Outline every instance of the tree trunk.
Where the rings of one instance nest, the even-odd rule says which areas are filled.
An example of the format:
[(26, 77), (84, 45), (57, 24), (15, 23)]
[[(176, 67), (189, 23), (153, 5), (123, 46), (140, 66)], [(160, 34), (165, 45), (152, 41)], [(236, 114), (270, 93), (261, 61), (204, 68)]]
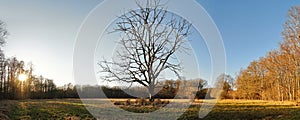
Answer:
[(154, 91), (154, 86), (150, 86), (148, 87), (149, 97), (149, 101), (153, 102), (151, 101), (153, 101), (152, 95), (153, 97)]

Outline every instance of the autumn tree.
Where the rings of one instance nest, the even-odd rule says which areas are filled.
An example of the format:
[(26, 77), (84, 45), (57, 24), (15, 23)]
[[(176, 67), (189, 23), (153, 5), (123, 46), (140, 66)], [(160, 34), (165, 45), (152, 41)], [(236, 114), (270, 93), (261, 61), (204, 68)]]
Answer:
[(286, 79), (288, 86), (286, 86), (288, 90), (288, 96), (290, 100), (294, 100), (298, 98), (299, 94), (299, 86), (300, 64), (300, 14), (300, 6), (293, 6), (289, 11), (287, 20), (284, 26), (284, 31), (282, 32), (283, 38), (284, 39), (280, 45), (280, 50), (285, 59), (284, 64), (285, 62), (285, 66), (282, 66), (286, 69), (285, 71)]
[(277, 100), (288, 100), (292, 101), (294, 100), (298, 100), (300, 96), (300, 76), (299, 78), (300, 72), (300, 24), (300, 6), (293, 6), (288, 12), (288, 16), (286, 21), (284, 25), (284, 29), (282, 33), (283, 39), (279, 44), (279, 48), (268, 52), (266, 56), (259, 59), (259, 60), (251, 62), (247, 68), (242, 70), (238, 76), (237, 82), (238, 88), (237, 87), (238, 94), (241, 98), (252, 99)]
[(175, 52), (184, 51), (188, 51), (185, 47), (186, 39), (190, 32), (190, 23), (182, 18), (179, 18), (167, 12), (166, 8), (162, 8), (159, 0), (152, 1), (148, 0), (143, 4), (137, 2), (138, 10), (131, 10), (127, 13), (120, 16), (119, 18), (120, 22), (117, 22), (115, 31), (124, 35), (118, 43), (121, 48), (116, 51), (117, 57), (111, 61), (104, 60), (98, 63), (101, 68), (103, 73), (108, 73), (107, 75), (103, 75), (101, 79), (108, 81), (119, 81), (132, 84), (133, 83), (137, 83), (147, 88), (149, 93), (149, 99), (153, 96), (155, 87), (158, 83), (158, 76), (164, 71), (171, 71), (178, 77), (180, 77), (180, 72), (182, 69), (181, 63), (176, 60)]
[(228, 94), (229, 91), (233, 89), (233, 86), (234, 80), (230, 75), (224, 74), (220, 74), (222, 75), (219, 75), (217, 79), (217, 83), (215, 83), (219, 86), (222, 86), (222, 91), (220, 97), (221, 99), (225, 99), (228, 98), (229, 95)]

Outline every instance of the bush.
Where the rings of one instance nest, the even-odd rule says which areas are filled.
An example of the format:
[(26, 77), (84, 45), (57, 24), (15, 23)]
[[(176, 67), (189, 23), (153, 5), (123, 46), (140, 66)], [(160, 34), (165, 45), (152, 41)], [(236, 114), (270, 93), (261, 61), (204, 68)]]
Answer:
[(115, 100), (114, 105), (125, 105), (125, 103), (121, 101), (116, 101)]
[(162, 101), (162, 100), (158, 98), (159, 99), (153, 99), (153, 102), (149, 101), (148, 99), (142, 98), (138, 98), (134, 101), (130, 100), (132, 99), (128, 99), (125, 101), (111, 101), (114, 102), (114, 105), (119, 105), (132, 106), (130, 105), (137, 106), (151, 106), (149, 105), (154, 106), (163, 106), (170, 103), (168, 102), (170, 101)]

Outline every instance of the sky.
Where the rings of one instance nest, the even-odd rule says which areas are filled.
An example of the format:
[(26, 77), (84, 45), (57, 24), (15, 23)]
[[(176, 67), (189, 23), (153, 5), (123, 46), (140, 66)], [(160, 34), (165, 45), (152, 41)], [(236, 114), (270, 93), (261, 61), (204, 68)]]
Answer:
[(227, 73), (233, 76), (237, 75), (241, 67), (246, 68), (251, 61), (260, 59), (259, 57), (265, 56), (266, 52), (278, 48), (278, 44), (282, 39), (281, 33), (285, 22), (288, 10), (293, 6), (300, 5), (300, 1), (296, 0), (285, 0), (287, 1), (279, 0), (228, 0), (224, 1), (220, 0), (198, 0), (199, 3), (205, 8), (212, 18), (218, 27), (223, 39), (226, 51), (227, 61)]
[[(49, 1), (43, 0), (1, 0), (0, 9), (0, 20), (4, 21), (7, 25), (6, 27), (10, 34), (7, 39), (7, 43), (3, 49), (7, 57), (15, 56), (20, 60), (27, 62), (32, 62), (34, 65), (34, 74), (38, 75), (42, 75), (47, 78), (53, 79), (55, 83), (59, 86), (70, 82), (74, 84), (73, 71), (73, 52), (76, 40), (76, 36), (81, 24), (92, 9), (102, 2), (102, 0), (53, 0)], [(253, 0), (249, 1), (241, 0), (197, 0), (209, 14), (217, 26), (222, 36), (227, 58), (227, 66), (226, 73), (235, 77), (240, 69), (246, 67), (252, 61), (257, 59), (265, 54), (272, 49), (276, 49), (279, 43), (282, 39), (281, 33), (283, 29), (283, 25), (286, 19), (287, 12), (291, 6), (299, 5), (300, 1), (296, 0)], [(198, 14), (196, 11), (190, 14)], [(207, 76), (202, 77), (207, 79)], [(108, 14), (109, 12), (102, 14)]]

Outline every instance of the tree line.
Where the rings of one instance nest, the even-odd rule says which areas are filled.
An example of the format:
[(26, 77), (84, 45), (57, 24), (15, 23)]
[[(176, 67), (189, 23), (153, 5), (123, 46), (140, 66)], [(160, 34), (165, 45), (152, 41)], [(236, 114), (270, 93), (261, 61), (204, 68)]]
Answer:
[(237, 86), (237, 94), (239, 98), (246, 99), (276, 100), (280, 101), (289, 100), (291, 101), (300, 99), (300, 6), (293, 6), (288, 12), (288, 16), (286, 21), (284, 25), (284, 28), (282, 33), (283, 39), (279, 44), (279, 48), (273, 50), (269, 52), (263, 57), (250, 63), (246, 69), (242, 69), (238, 75), (236, 84)]
[[(3, 99), (41, 99), (62, 98), (74, 98), (78, 97), (76, 90), (76, 88), (71, 84), (66, 85), (62, 87), (57, 87), (53, 80), (51, 79), (46, 78), (41, 75), (40, 76), (34, 75), (33, 74), (33, 68), (31, 62), (29, 65), (25, 66), (24, 61), (20, 61), (15, 57), (9, 58), (5, 58), (3, 53), (2, 51), (0, 58), (1, 59), (0, 66), (0, 100)], [(26, 79), (24, 81), (20, 80), (19, 76), (21, 75), (22, 74), (26, 75)]]
[[(192, 80), (165, 80), (160, 82), (158, 86), (154, 89), (155, 93), (152, 97), (153, 98), (174, 99), (172, 98), (187, 99), (195, 97), (199, 99), (204, 99), (209, 91), (209, 88), (207, 88), (207, 81), (200, 79), (196, 79)], [(137, 86), (131, 87), (125, 90), (124, 90), (123, 86), (116, 86), (112, 87), (106, 86), (96, 86), (84, 85), (82, 86), (78, 85), (74, 87), (76, 87), (79, 94), (81, 98), (148, 98), (148, 89), (142, 86)], [(104, 92), (104, 94), (99, 94), (100, 90)]]
[[(5, 45), (8, 34), (8, 32), (6, 28), (6, 24), (0, 20), (0, 99), (28, 99), (26, 98), (35, 99), (40, 99), (59, 98), (63, 98), (78, 97), (75, 87), (71, 84), (66, 85), (62, 87), (57, 87), (52, 79), (45, 78), (42, 75), (38, 76), (33, 74), (33, 64), (29, 62), (26, 66), (24, 61), (19, 60), (15, 57), (6, 57), (2, 48)], [(22, 74), (24, 81), (19, 79)]]

